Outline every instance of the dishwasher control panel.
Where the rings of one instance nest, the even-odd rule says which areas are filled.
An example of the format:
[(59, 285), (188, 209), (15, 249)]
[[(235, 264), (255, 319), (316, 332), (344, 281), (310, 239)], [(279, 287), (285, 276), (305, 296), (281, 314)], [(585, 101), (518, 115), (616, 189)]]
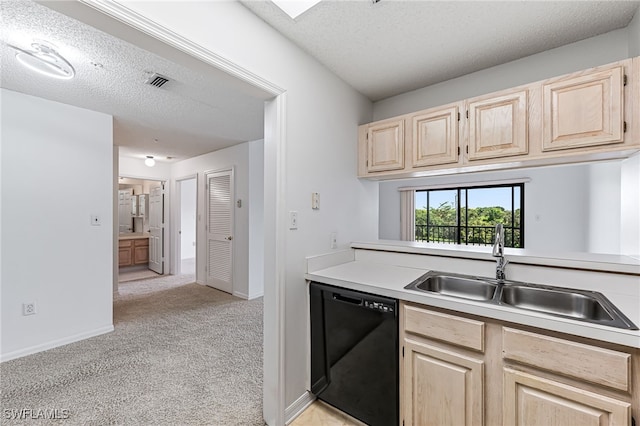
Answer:
[(385, 313), (388, 312), (393, 313), (395, 308), (394, 305), (380, 302), (376, 302), (367, 300), (364, 300), (364, 306), (367, 308), (380, 311)]

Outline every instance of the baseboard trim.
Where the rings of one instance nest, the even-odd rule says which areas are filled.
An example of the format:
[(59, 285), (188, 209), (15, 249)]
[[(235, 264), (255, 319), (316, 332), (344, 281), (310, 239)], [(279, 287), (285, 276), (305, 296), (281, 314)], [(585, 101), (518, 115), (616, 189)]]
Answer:
[(285, 423), (288, 425), (296, 418), (310, 405), (316, 400), (315, 396), (311, 392), (307, 391), (302, 395), (295, 401), (289, 406), (285, 410)]
[(234, 291), (232, 295), (246, 300), (252, 300), (261, 297), (263, 297), (264, 293), (262, 292), (249, 295), (248, 295), (244, 293)]
[(232, 294), (233, 296), (247, 300), (249, 299), (248, 295), (247, 294), (235, 291)]
[(248, 299), (251, 300), (259, 298), (264, 296), (264, 292), (259, 292), (261, 293), (257, 293), (250, 295)]
[(4, 354), (0, 354), (0, 363), (51, 349), (68, 344), (76, 342), (100, 335), (105, 334), (114, 330), (114, 326), (112, 325), (106, 326), (86, 332), (51, 341), (41, 344), (18, 350)]

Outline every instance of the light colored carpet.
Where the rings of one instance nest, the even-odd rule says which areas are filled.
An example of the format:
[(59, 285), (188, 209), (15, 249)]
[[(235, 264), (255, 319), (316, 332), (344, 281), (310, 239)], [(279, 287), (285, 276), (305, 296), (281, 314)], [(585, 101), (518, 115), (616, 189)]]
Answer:
[[(262, 418), (262, 299), (246, 301), (216, 290), (193, 283), (193, 276), (168, 277), (121, 284), (114, 303), (115, 332), (0, 364), (0, 424), (125, 425), (264, 425)], [(7, 418), (7, 410), (69, 410), (69, 419), (54, 421), (40, 420), (14, 421)]]
[(119, 283), (134, 281), (151, 278), (157, 278), (161, 276), (161, 275), (147, 268), (139, 268), (135, 267), (133, 268), (120, 268), (118, 278)]

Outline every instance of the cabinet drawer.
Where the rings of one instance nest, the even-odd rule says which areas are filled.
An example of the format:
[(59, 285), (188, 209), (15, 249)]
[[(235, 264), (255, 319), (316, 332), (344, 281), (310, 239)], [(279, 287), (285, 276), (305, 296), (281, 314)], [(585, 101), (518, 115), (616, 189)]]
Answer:
[(404, 305), (404, 329), (407, 332), (469, 348), (477, 351), (484, 352), (484, 330), (485, 326), (484, 322), (454, 316), (439, 312), (425, 310), (414, 306)]
[(134, 242), (134, 247), (140, 247), (149, 246), (149, 239), (147, 238), (143, 238), (145, 239), (139, 239), (133, 240)]
[(119, 248), (123, 248), (132, 247), (132, 240), (119, 240)]
[(503, 358), (559, 374), (576, 378), (604, 386), (624, 391), (630, 391), (631, 358), (630, 354), (597, 347), (505, 327), (502, 334), (503, 340)]

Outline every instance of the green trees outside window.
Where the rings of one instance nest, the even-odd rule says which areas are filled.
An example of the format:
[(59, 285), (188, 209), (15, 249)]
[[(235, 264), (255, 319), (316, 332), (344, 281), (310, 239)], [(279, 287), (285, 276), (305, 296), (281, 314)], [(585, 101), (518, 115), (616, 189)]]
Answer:
[(415, 192), (415, 240), (419, 241), (474, 245), (492, 245), (495, 237), (494, 232), (496, 223), (503, 223), (505, 230), (505, 245), (511, 247), (524, 248), (524, 184), (499, 185), (476, 187), (462, 187), (419, 191)]

